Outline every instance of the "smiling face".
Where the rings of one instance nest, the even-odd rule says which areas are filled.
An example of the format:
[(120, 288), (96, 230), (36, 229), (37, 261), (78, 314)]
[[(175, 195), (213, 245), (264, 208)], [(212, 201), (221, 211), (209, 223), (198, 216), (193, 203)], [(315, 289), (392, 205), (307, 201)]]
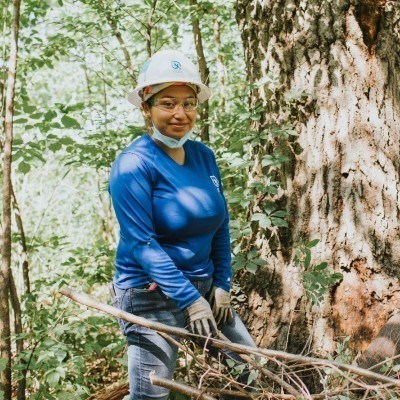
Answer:
[[(180, 104), (174, 112), (170, 112), (162, 110), (150, 104), (150, 106), (144, 105), (144, 109), (146, 113), (151, 119), (153, 123), (160, 132), (166, 136), (179, 140), (181, 138), (192, 129), (195, 123), (197, 115), (197, 111), (185, 112)], [(174, 85), (166, 88), (154, 95), (150, 100), (155, 100), (172, 98), (176, 98), (182, 100), (196, 97), (194, 90), (188, 86), (184, 85), (180, 85), (178, 86)]]

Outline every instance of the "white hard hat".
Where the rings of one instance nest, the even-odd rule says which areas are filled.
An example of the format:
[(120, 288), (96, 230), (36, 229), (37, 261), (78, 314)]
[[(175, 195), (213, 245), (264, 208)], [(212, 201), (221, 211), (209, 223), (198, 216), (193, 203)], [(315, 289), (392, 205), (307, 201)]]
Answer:
[(148, 86), (168, 82), (183, 82), (192, 83), (199, 87), (199, 91), (197, 95), (200, 102), (207, 100), (210, 96), (211, 92), (209, 88), (201, 82), (200, 74), (193, 62), (180, 52), (175, 50), (161, 50), (156, 53), (143, 64), (139, 74), (137, 87), (129, 94), (128, 101), (136, 106), (140, 107), (143, 100), (139, 94), (142, 89)]

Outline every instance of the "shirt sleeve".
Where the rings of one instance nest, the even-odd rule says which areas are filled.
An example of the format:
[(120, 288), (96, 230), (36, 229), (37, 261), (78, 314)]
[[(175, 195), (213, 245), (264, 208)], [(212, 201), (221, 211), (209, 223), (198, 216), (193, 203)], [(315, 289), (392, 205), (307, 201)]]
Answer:
[(231, 259), (231, 251), (229, 227), (229, 215), (226, 201), (223, 193), (221, 177), (216, 162), (214, 154), (212, 153), (213, 162), (214, 162), (220, 189), (221, 196), (223, 197), (225, 208), (225, 217), (223, 223), (214, 235), (211, 246), (211, 258), (214, 264), (214, 278), (213, 285), (221, 288), (229, 292), (230, 291), (232, 274)]
[(156, 239), (156, 235), (153, 221), (152, 208), (152, 184), (153, 180), (150, 167), (138, 156), (132, 153), (123, 153), (116, 160), (111, 171), (109, 189), (115, 211), (120, 227), (121, 239), (130, 244), (129, 249), (136, 261), (159, 287), (165, 295), (177, 302), (178, 307), (182, 310), (199, 298), (200, 294), (197, 290), (176, 266), (172, 260), (162, 248)]

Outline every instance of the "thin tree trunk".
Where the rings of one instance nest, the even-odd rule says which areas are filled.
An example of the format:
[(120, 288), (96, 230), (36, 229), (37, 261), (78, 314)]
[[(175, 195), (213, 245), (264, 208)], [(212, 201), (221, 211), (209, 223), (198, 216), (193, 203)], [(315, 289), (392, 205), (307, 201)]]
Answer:
[[(199, 19), (197, 15), (198, 4), (196, 0), (190, 0), (191, 11), (192, 17), (192, 26), (194, 37), (200, 72), (201, 78), (203, 83), (207, 85), (209, 84), (209, 76), (210, 72), (205, 58), (203, 46), (202, 42), (202, 38)], [(201, 139), (208, 142), (210, 140), (209, 133), (209, 102), (208, 100), (203, 103), (201, 111), (201, 119), (202, 123), (201, 130)]]
[[(114, 221), (111, 208), (111, 201), (108, 195), (106, 199), (103, 198), (101, 188), (101, 171), (97, 171), (96, 180), (97, 178), (98, 195), (100, 214), (102, 228), (102, 237), (106, 242), (111, 244), (114, 243)], [(86, 63), (86, 59), (84, 59), (83, 67), (85, 75), (87, 89), (89, 97), (89, 107), (92, 115), (92, 98), (91, 100), (92, 92)], [(107, 112), (106, 106), (107, 102), (106, 89), (103, 85), (105, 115)], [(94, 123), (93, 119), (91, 123)]]
[(103, 195), (102, 196), (101, 182), (105, 180), (101, 178), (101, 173), (99, 170), (96, 176), (98, 191), (98, 201), (100, 212), (101, 221), (102, 229), (102, 237), (105, 242), (112, 245), (115, 241), (114, 234), (114, 221), (111, 207), (110, 196), (107, 195), (105, 199)]
[[(10, 292), (11, 302), (14, 313), (14, 329), (16, 335), (20, 335), (23, 333), (22, 320), (22, 314), (21, 307), (17, 290), (12, 272), (10, 268)], [(20, 372), (24, 375), (18, 382), (17, 393), (17, 400), (25, 400), (26, 398), (25, 394), (26, 384), (26, 376), (28, 370), (24, 369)], [(24, 341), (21, 337), (16, 340), (16, 344), (17, 356), (22, 355), (24, 350)]]
[(16, 79), (17, 67), (18, 42), (21, 0), (14, 0), (13, 5), (13, 13), (11, 34), (10, 57), (6, 95), (5, 126), (5, 138), (3, 158), (3, 235), (2, 258), (0, 277), (0, 343), (1, 357), (5, 359), (7, 363), (5, 369), (1, 373), (1, 388), (4, 392), (4, 400), (11, 400), (12, 393), (11, 380), (11, 354), (9, 292), (11, 260), (11, 199), (12, 195), (11, 182), (13, 127), (14, 101)]
[(25, 294), (29, 294), (31, 292), (30, 289), (29, 265), (28, 258), (28, 248), (22, 219), (21, 214), (15, 193), (12, 185), (11, 187), (12, 197), (12, 203), (15, 217), (19, 233), (21, 238), (20, 242), (22, 250), (21, 252), (22, 260), (22, 273), (23, 277), (24, 289)]
[[(252, 90), (250, 106), (261, 100), (266, 107), (259, 125), (260, 131), (266, 125), (290, 120), (294, 122), (302, 152), (291, 153), (284, 172), (286, 179), (279, 202), (288, 213), (289, 228), (278, 231), (274, 250), (269, 246), (266, 231), (257, 227), (251, 240), (252, 248), (259, 248), (261, 256), (269, 259), (270, 265), (242, 283), (248, 288), (249, 312), (243, 314), (260, 344), (298, 352), (309, 350), (324, 354), (333, 352), (341, 338), (349, 336), (351, 348), (355, 351), (363, 350), (387, 320), (389, 314), (400, 306), (399, 270), (400, 266), (400, 207), (398, 195), (400, 191), (400, 67), (400, 3), (391, 1), (349, 0), (339, 2), (306, 0), (301, 2), (262, 0), (253, 2), (239, 0), (237, 4), (237, 18), (243, 42), (249, 82), (253, 84), (272, 73), (279, 78), (277, 89), (271, 94), (266, 85)], [(313, 251), (316, 262), (328, 261), (330, 268), (345, 275), (343, 281), (332, 288), (322, 306), (311, 308), (301, 282), (302, 269), (294, 265), (292, 250), (300, 238), (306, 241), (317, 238), (321, 240)], [(262, 179), (266, 169), (261, 163), (263, 157), (271, 152), (270, 143), (249, 149), (255, 165), (249, 170), (249, 177)], [(285, 97), (296, 91), (308, 93), (307, 101), (286, 107)], [(261, 194), (248, 208), (253, 212), (261, 212), (264, 205)]]
[[(0, 79), (0, 112), (1, 124), (1, 128), (4, 129), (5, 118), (5, 88), (6, 90), (5, 82), (7, 78), (5, 69), (3, 69), (3, 75)], [(2, 33), (4, 39), (6, 37), (7, 21), (7, 6), (8, 6), (7, 2), (3, 2), (3, 10), (2, 8), (3, 16), (3, 20)], [(3, 40), (3, 45), (2, 52), (3, 60), (5, 60), (7, 56), (6, 46), (6, 42), (7, 41)], [(3, 140), (3, 134), (0, 139), (1, 143)]]
[[(29, 295), (30, 291), (30, 287), (29, 266), (29, 253), (22, 219), (21, 214), (12, 183), (11, 180), (12, 205), (17, 225), (21, 238), (20, 244), (21, 244), (22, 267), (22, 271), (24, 287), (24, 292)], [(0, 151), (4, 153), (4, 144), (0, 142)]]
[(149, 59), (152, 55), (152, 30), (155, 25), (152, 20), (155, 11), (157, 6), (157, 1), (159, 0), (153, 0), (152, 7), (148, 15), (147, 23), (146, 40), (146, 46), (147, 52)]
[(214, 17), (214, 39), (216, 54), (216, 65), (218, 84), (219, 91), (219, 95), (221, 99), (221, 103), (220, 105), (221, 109), (225, 111), (226, 103), (225, 71), (224, 60), (223, 54), (221, 50), (221, 27), (219, 23), (218, 16)]

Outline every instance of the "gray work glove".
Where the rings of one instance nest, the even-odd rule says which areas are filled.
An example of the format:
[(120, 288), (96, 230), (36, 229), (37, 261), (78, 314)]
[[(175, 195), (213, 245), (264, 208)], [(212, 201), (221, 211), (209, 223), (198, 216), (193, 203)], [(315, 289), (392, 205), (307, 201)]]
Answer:
[(230, 293), (219, 287), (213, 286), (211, 291), (209, 295), (209, 302), (211, 306), (213, 314), (218, 325), (227, 323), (230, 324), (232, 323), (234, 318), (232, 310), (230, 304)]
[(188, 328), (190, 332), (201, 335), (206, 336), (210, 335), (215, 336), (218, 334), (218, 329), (212, 312), (209, 304), (202, 296), (194, 302), (185, 309), (188, 315)]

